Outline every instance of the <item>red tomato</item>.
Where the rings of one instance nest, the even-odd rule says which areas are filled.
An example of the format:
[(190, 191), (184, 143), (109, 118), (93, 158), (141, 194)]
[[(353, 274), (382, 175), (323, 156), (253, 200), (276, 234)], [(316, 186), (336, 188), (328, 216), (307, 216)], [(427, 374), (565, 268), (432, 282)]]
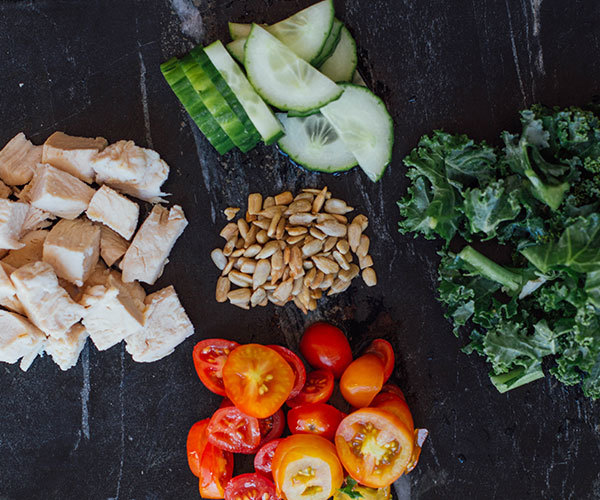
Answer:
[(215, 393), (223, 396), (226, 394), (223, 384), (222, 373), (223, 367), (230, 352), (238, 346), (236, 342), (223, 339), (206, 339), (196, 344), (193, 351), (193, 360), (196, 371), (200, 379), (209, 390)]
[(279, 500), (275, 490), (275, 486), (272, 481), (256, 473), (244, 474), (236, 477), (230, 480), (225, 489), (224, 496), (225, 500)]
[(392, 345), (387, 341), (383, 339), (374, 339), (364, 354), (373, 354), (380, 358), (384, 366), (384, 382), (388, 380), (393, 371), (395, 362), (395, 357)]
[(301, 392), (294, 398), (288, 400), (287, 403), (291, 408), (308, 403), (319, 403), (328, 401), (333, 393), (334, 385), (334, 378), (332, 372), (321, 370), (316, 370), (308, 374), (306, 382)]
[(222, 450), (213, 445), (212, 443), (208, 442), (202, 455), (201, 464), (201, 471), (199, 485), (200, 497), (210, 499), (223, 499), (225, 487), (231, 479), (233, 472), (234, 461), (232, 453)]
[(352, 353), (347, 339), (343, 332), (338, 328), (329, 324), (320, 322), (312, 325), (305, 331), (300, 343), (300, 351), (304, 357), (313, 368), (327, 370), (331, 371), (336, 379), (340, 377), (346, 368), (352, 361)]
[(340, 380), (340, 389), (343, 396), (349, 404), (355, 407), (360, 408), (368, 406), (374, 398), (380, 391), (383, 385), (384, 376), (383, 365), (379, 357), (373, 354), (365, 354), (352, 362), (344, 372)]
[(295, 376), (292, 369), (282, 356), (272, 349), (258, 344), (248, 344), (237, 347), (230, 353), (223, 368), (223, 382), (228, 397), (244, 414), (259, 418), (265, 418), (274, 414), (288, 398), (295, 382)]
[(389, 383), (385, 383), (380, 392), (381, 393), (390, 393), (395, 394), (402, 398), (402, 399), (406, 400), (405, 396), (403, 392), (397, 385)]
[(306, 370), (302, 361), (293, 351), (284, 347), (277, 345), (269, 345), (268, 347), (279, 353), (288, 363), (294, 372), (295, 378), (295, 383), (289, 397), (292, 398), (298, 395), (302, 389), (306, 380)]
[(280, 408), (275, 414), (264, 419), (259, 419), (259, 427), (261, 435), (259, 446), (260, 447), (275, 439), (280, 438), (285, 428), (285, 416), (282, 410)]
[(226, 451), (237, 453), (253, 454), (260, 442), (261, 437), (259, 423), (258, 419), (244, 414), (237, 408), (232, 406), (220, 409), (216, 411), (210, 420), (207, 430), (208, 436), (208, 440), (217, 447)]
[(194, 424), (191, 428), (188, 434), (186, 446), (189, 467), (193, 474), (198, 477), (200, 476), (200, 463), (205, 446), (206, 446), (207, 440), (206, 430), (208, 426), (210, 419), (205, 419)]
[(332, 406), (322, 403), (313, 403), (295, 407), (288, 412), (287, 418), (288, 426), (292, 434), (316, 434), (330, 440), (334, 438), (336, 429), (341, 421), (346, 415)]
[(278, 445), (283, 439), (275, 439), (267, 443), (261, 447), (255, 456), (254, 461), (254, 467), (257, 472), (266, 476), (267, 477), (272, 478), (272, 464), (273, 456)]

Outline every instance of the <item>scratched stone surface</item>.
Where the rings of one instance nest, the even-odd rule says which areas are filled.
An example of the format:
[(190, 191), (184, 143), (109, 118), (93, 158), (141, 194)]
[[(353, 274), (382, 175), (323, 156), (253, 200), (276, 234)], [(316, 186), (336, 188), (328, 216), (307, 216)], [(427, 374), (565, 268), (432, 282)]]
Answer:
[[(372, 185), (359, 170), (337, 177), (307, 173), (292, 166), (274, 147), (260, 147), (245, 156), (236, 152), (219, 158), (186, 116), (160, 75), (159, 62), (190, 49), (195, 43), (227, 38), (226, 20), (273, 22), (309, 4), (311, 0), (49, 0), (0, 2), (0, 145), (22, 130), (38, 144), (56, 129), (83, 136), (103, 135), (112, 141), (126, 137), (156, 149), (172, 168), (166, 187), (191, 221), (175, 248), (163, 277), (153, 289), (174, 283), (198, 332), (166, 359), (152, 364), (135, 364), (121, 345), (101, 353), (88, 345), (76, 367), (64, 373), (48, 358), (38, 359), (26, 374), (13, 365), (0, 365), (0, 499), (198, 499), (197, 481), (187, 469), (185, 450), (186, 431), (196, 420), (209, 417), (220, 402), (196, 378), (191, 360), (192, 345), (204, 337), (227, 337), (241, 341), (280, 342), (295, 348), (304, 325), (322, 318), (344, 327), (357, 354), (375, 336), (392, 341), (397, 353), (395, 380), (405, 391), (417, 424), (431, 431), (418, 468), (395, 485), (399, 499), (600, 499), (600, 410), (575, 388), (568, 389), (549, 377), (503, 396), (490, 386), (484, 361), (459, 352), (463, 341), (455, 338), (435, 298), (437, 244), (398, 235), (396, 201), (407, 188), (401, 159), (422, 134), (438, 127), (498, 143), (498, 131), (518, 127), (518, 109), (539, 101), (550, 105), (582, 105), (600, 93), (600, 4), (595, 0), (404, 0), (336, 0), (337, 12), (358, 41), (361, 71), (369, 85), (386, 101), (396, 123), (394, 161), (381, 182)], [(243, 205), (249, 192), (269, 193), (325, 185), (371, 218), (369, 232), (380, 285), (368, 290), (358, 279), (347, 293), (321, 302), (318, 311), (305, 317), (291, 306), (279, 310), (271, 306), (248, 312), (213, 301), (217, 273), (209, 259), (209, 250), (222, 243), (217, 235), (224, 222), (222, 208)], [(240, 460), (236, 470), (250, 470), (250, 461)]]

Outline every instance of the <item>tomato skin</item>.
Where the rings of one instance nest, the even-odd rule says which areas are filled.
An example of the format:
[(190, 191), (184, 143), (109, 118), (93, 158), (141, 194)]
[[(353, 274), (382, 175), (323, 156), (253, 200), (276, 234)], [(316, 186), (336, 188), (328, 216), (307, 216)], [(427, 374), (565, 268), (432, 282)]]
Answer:
[(287, 400), (295, 382), (295, 376), (293, 370), (282, 356), (274, 350), (259, 344), (248, 344), (237, 347), (230, 353), (223, 368), (223, 381), (227, 397), (243, 412), (247, 415), (259, 418), (266, 418), (274, 414), (283, 404)]
[(397, 385), (390, 383), (385, 383), (380, 392), (381, 393), (390, 393), (395, 394), (401, 398), (405, 400), (406, 400), (405, 396), (403, 392)]
[(333, 393), (334, 385), (334, 377), (331, 372), (323, 370), (316, 370), (309, 373), (307, 376), (306, 382), (301, 392), (294, 398), (288, 400), (287, 403), (291, 408), (305, 404), (312, 403), (323, 403), (328, 401)]
[(380, 358), (384, 367), (384, 383), (388, 380), (393, 372), (395, 361), (395, 357), (392, 345), (387, 341), (383, 339), (374, 339), (371, 343), (364, 354), (373, 354)]
[(206, 339), (196, 344), (193, 350), (193, 360), (196, 371), (201, 381), (210, 391), (223, 396), (226, 394), (222, 378), (222, 370), (227, 358), (228, 354), (239, 345), (237, 342), (221, 339)]
[(200, 477), (200, 469), (202, 454), (206, 445), (207, 441), (206, 429), (207, 429), (210, 419), (204, 419), (194, 424), (191, 428), (188, 434), (186, 445), (188, 462), (190, 469), (195, 476)]
[(380, 391), (383, 385), (384, 377), (384, 371), (382, 362), (375, 354), (365, 354), (352, 362), (344, 372), (340, 380), (340, 389), (343, 396), (349, 404), (355, 407), (360, 408), (368, 406), (374, 398)]
[(297, 406), (289, 411), (287, 417), (288, 426), (292, 434), (314, 434), (319, 435), (329, 440), (333, 440), (335, 433), (340, 422), (346, 415), (333, 406), (322, 403), (315, 403)]
[(268, 347), (279, 353), (288, 363), (292, 369), (295, 375), (295, 382), (292, 391), (291, 391), (288, 399), (293, 398), (299, 394), (306, 381), (306, 370), (302, 361), (293, 351), (282, 346), (276, 345), (268, 345)]
[(372, 407), (381, 409), (389, 412), (397, 416), (406, 426), (412, 433), (414, 430), (414, 424), (412, 415), (408, 405), (404, 399), (392, 393), (379, 393), (373, 400), (370, 406)]
[(261, 434), (261, 439), (257, 449), (273, 440), (281, 437), (285, 428), (285, 416), (282, 410), (280, 409), (273, 415), (265, 419), (259, 419), (259, 427)]
[(232, 477), (234, 463), (233, 454), (229, 452), (221, 450), (209, 442), (206, 446), (203, 453), (201, 463), (201, 471), (199, 485), (200, 494), (202, 498), (213, 499), (223, 499), (225, 487)]
[(254, 457), (254, 467), (257, 473), (264, 475), (272, 480), (272, 461), (276, 448), (283, 439), (274, 439), (261, 447)]
[(406, 473), (411, 472), (416, 466), (419, 460), (423, 445), (430, 432), (426, 429), (415, 429), (414, 434), (414, 446), (412, 455), (409, 463), (406, 468)]
[(225, 489), (224, 496), (224, 500), (279, 500), (276, 493), (275, 486), (272, 481), (256, 473), (250, 473), (237, 476), (230, 480)]
[(340, 377), (345, 369), (352, 362), (352, 352), (348, 341), (345, 335), (339, 328), (324, 322), (318, 322), (308, 327), (303, 336), (300, 343), (300, 352), (313, 368), (327, 370), (331, 371), (336, 379)]
[(246, 415), (237, 408), (233, 406), (219, 409), (213, 414), (207, 427), (208, 441), (220, 449), (234, 453), (240, 453), (249, 454), (254, 453), (260, 442), (261, 436), (258, 418)]

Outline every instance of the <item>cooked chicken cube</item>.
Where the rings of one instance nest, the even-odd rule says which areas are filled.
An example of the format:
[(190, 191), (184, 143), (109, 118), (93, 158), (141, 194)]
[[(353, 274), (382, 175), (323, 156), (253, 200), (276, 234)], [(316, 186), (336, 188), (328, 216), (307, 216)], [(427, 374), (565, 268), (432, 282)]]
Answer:
[(61, 220), (51, 229), (43, 245), (43, 261), (51, 264), (57, 275), (78, 286), (82, 286), (89, 276), (98, 262), (100, 249), (100, 228), (85, 218), (81, 218), (74, 220)]
[(146, 296), (144, 288), (136, 281), (128, 283), (123, 283), (121, 272), (108, 268), (100, 259), (84, 285), (84, 291), (91, 287), (99, 285), (108, 286), (109, 276), (112, 276), (119, 286), (125, 288), (140, 310), (143, 311), (145, 307), (144, 301)]
[(11, 273), (15, 270), (13, 267), (7, 264), (1, 263), (0, 266), (0, 306), (20, 314), (25, 314), (23, 307), (16, 296), (16, 290), (9, 277)]
[(31, 321), (41, 330), (48, 335), (58, 338), (64, 338), (69, 329), (83, 317), (84, 308), (72, 300), (67, 293), (59, 284), (57, 276), (50, 264), (43, 262), (36, 262), (25, 265), (13, 272), (10, 277), (16, 289), (18, 298)]
[(5, 249), (18, 249), (24, 247), (23, 243), (18, 242), (23, 232), (23, 226), (27, 216), (29, 208), (26, 204), (5, 199), (0, 199), (0, 248)]
[(83, 182), (70, 174), (49, 165), (40, 164), (33, 178), (28, 195), (32, 206), (66, 219), (75, 219), (86, 210), (95, 191)]
[(41, 261), (43, 257), (43, 244), (49, 232), (48, 230), (36, 230), (28, 233), (21, 239), (21, 243), (25, 246), (22, 248), (10, 251), (7, 256), (2, 259), (2, 263), (8, 264), (15, 268), (19, 268), (26, 264), (33, 262)]
[(96, 181), (101, 184), (106, 184), (120, 191), (146, 201), (153, 202), (160, 202), (166, 193), (161, 192), (161, 187), (169, 175), (169, 167), (155, 151), (136, 146), (134, 142), (123, 140), (109, 146), (92, 159), (92, 164), (96, 174)]
[(162, 206), (156, 205), (135, 236), (121, 263), (121, 268), (123, 272), (123, 281), (128, 282), (136, 280), (150, 284), (154, 284), (161, 274), (167, 261), (168, 256), (176, 241), (186, 227), (188, 223), (180, 206), (175, 205), (169, 211)]
[(86, 212), (89, 219), (102, 223), (115, 231), (127, 240), (130, 240), (134, 233), (137, 226), (139, 211), (139, 205), (105, 185), (98, 189), (92, 198)]
[(49, 136), (43, 146), (42, 162), (49, 164), (74, 176), (88, 183), (92, 183), (95, 177), (95, 173), (91, 163), (91, 159), (108, 145), (106, 139), (100, 137), (92, 138), (70, 136), (62, 132), (58, 131)]
[(109, 275), (107, 284), (94, 286), (87, 289), (81, 301), (82, 305), (86, 307), (83, 320), (84, 325), (89, 333), (92, 340), (99, 350), (105, 350), (117, 344), (122, 340), (142, 329), (144, 321), (143, 313), (125, 287), (113, 275)]
[(0, 181), (0, 198), (5, 199), (9, 197), (12, 193), (12, 189), (4, 183), (5, 182)]
[(52, 221), (57, 218), (48, 212), (39, 209), (29, 205), (28, 213), (23, 225), (23, 233), (25, 234), (32, 231), (49, 227), (52, 223)]
[(15, 363), (21, 358), (21, 369), (26, 371), (42, 349), (46, 340), (46, 336), (23, 316), (8, 311), (0, 310), (0, 361), (10, 363)]
[(64, 338), (60, 339), (49, 337), (45, 344), (45, 352), (52, 356), (53, 360), (59, 366), (61, 370), (65, 371), (76, 365), (80, 354), (84, 347), (89, 334), (85, 328), (81, 323), (76, 323), (69, 331)]
[(42, 147), (33, 145), (25, 136), (22, 132), (12, 138), (0, 152), (0, 179), (6, 184), (11, 186), (18, 185), (23, 185), (29, 182), (37, 168), (37, 164), (41, 162), (42, 154)]
[(125, 254), (129, 246), (129, 242), (117, 233), (108, 227), (101, 224), (101, 239), (100, 248), (101, 256), (108, 266), (112, 266), (116, 262)]
[(136, 362), (152, 362), (160, 359), (172, 353), (176, 346), (194, 333), (194, 328), (179, 300), (172, 285), (145, 297), (147, 306), (144, 315), (144, 328), (126, 339), (126, 348)]

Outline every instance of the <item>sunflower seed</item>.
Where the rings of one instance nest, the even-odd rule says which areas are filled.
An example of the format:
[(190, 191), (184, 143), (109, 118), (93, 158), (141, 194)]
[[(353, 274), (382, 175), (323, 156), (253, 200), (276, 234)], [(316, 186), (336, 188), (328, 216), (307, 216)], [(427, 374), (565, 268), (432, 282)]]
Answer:
[(223, 249), (223, 254), (228, 257), (229, 257), (234, 250), (237, 242), (237, 240), (234, 236), (233, 238), (229, 240), (226, 244)]
[(269, 229), (271, 220), (266, 218), (260, 218), (252, 222), (252, 224), (258, 227), (266, 232)]
[(362, 271), (362, 277), (366, 285), (370, 287), (375, 286), (377, 283), (377, 277), (375, 272), (373, 268), (372, 267), (368, 267)]
[(249, 275), (236, 270), (234, 270), (229, 273), (228, 277), (231, 282), (236, 285), (240, 287), (248, 287), (252, 284), (253, 280), (252, 276)]
[(320, 252), (323, 246), (323, 241), (317, 239), (316, 239), (304, 244), (302, 248), (302, 255), (305, 257), (309, 257), (315, 255)]
[(317, 273), (317, 269), (314, 267), (307, 272), (304, 277), (303, 284), (308, 287), (311, 285)]
[(303, 285), (303, 277), (299, 277), (295, 279), (293, 283), (292, 294), (294, 296), (298, 295), (302, 289)]
[(265, 283), (266, 283), (271, 271), (271, 266), (269, 260), (265, 259), (260, 259), (257, 263), (253, 276), (253, 282), (252, 280), (253, 288), (256, 289)]
[(256, 241), (262, 245), (264, 245), (269, 239), (267, 233), (268, 232), (264, 229), (260, 229), (256, 235)]
[(244, 239), (245, 239), (248, 233), (249, 229), (248, 223), (243, 219), (238, 219), (237, 224), (240, 236)]
[(314, 289), (312, 290), (319, 288), (323, 281), (325, 277), (325, 273), (319, 270), (312, 281), (309, 286), (309, 288)]
[(274, 215), (274, 216), (267, 231), (267, 235), (271, 238), (275, 238), (276, 232), (277, 232), (277, 228), (281, 219), (281, 213), (278, 213)]
[(293, 196), (291, 192), (289, 191), (285, 191), (275, 196), (274, 199), (276, 205), (287, 205), (293, 202)]
[(267, 209), (275, 205), (275, 201), (273, 197), (268, 197), (264, 199), (263, 206), (262, 205), (263, 210), (266, 209)]
[(248, 213), (251, 215), (256, 215), (261, 211), (262, 207), (262, 195), (259, 193), (251, 193), (248, 198)]
[(326, 198), (328, 193), (327, 192), (327, 187), (324, 187), (322, 190), (317, 193), (312, 205), (312, 213), (316, 213), (320, 212), (323, 207)]
[(304, 235), (309, 231), (307, 227), (303, 226), (287, 226), (286, 229), (287, 233), (291, 236), (295, 236)]
[(290, 224), (294, 226), (298, 225), (303, 226), (308, 226), (316, 217), (315, 215), (308, 213), (295, 213), (290, 216), (288, 220)]
[(314, 198), (314, 195), (311, 193), (305, 192), (303, 192), (299, 194), (294, 198), (294, 201), (303, 200), (308, 200), (311, 204), (312, 206), (312, 202)]
[(344, 270), (348, 270), (351, 268), (350, 267), (343, 254), (342, 255), (339, 251), (335, 250), (332, 254), (333, 257), (340, 267)]
[(339, 252), (345, 255), (347, 255), (350, 249), (350, 248), (349, 244), (347, 240), (340, 240), (336, 243), (336, 247)]
[(328, 236), (345, 237), (347, 232), (347, 228), (345, 225), (333, 220), (327, 220), (320, 224), (317, 224), (317, 228)]
[(280, 249), (276, 249), (278, 250), (271, 256), (271, 269), (275, 269), (278, 270), (283, 269), (284, 265), (283, 260), (283, 253)]
[(360, 242), (362, 231), (360, 224), (354, 222), (348, 226), (348, 239), (349, 245), (352, 251), (356, 252)]
[(338, 240), (336, 237), (327, 237), (324, 244), (323, 249), (324, 252), (328, 252), (332, 250), (335, 247)]
[(356, 277), (360, 272), (360, 271), (359, 267), (355, 264), (351, 264), (348, 270), (343, 270), (339, 272), (338, 277), (343, 280), (346, 281), (350, 281)]
[(354, 208), (347, 205), (345, 201), (335, 198), (331, 198), (325, 202), (324, 208), (325, 212), (332, 214), (336, 214), (343, 215), (354, 210)]
[(373, 260), (371, 256), (367, 255), (363, 257), (359, 257), (359, 265), (361, 270), (373, 266)]
[(259, 231), (258, 227), (252, 224), (247, 234), (244, 239), (244, 247), (247, 248), (252, 245), (256, 242), (256, 236)]
[(228, 292), (227, 297), (232, 304), (246, 304), (249, 302), (251, 295), (250, 289), (246, 288), (239, 288)]
[(231, 283), (227, 277), (219, 277), (217, 281), (215, 296), (217, 302), (222, 303), (227, 301), (227, 296), (230, 290)]
[(245, 250), (246, 249), (240, 248), (238, 249), (237, 249), (231, 253), (230, 257), (235, 258), (241, 257), (244, 254)]
[(253, 244), (246, 249), (244, 253), (244, 257), (251, 258), (255, 257), (260, 252), (262, 248), (261, 245), (257, 244)]
[(368, 219), (365, 215), (361, 214), (360, 214), (355, 217), (354, 218), (352, 222), (357, 224), (360, 225), (362, 231), (364, 232), (367, 228), (369, 223)]
[(234, 207), (228, 207), (223, 211), (228, 221), (230, 221), (234, 219), (236, 215), (240, 210), (240, 208)]
[(259, 259), (264, 259), (269, 258), (279, 249), (279, 245), (277, 241), (271, 241), (267, 242), (262, 249), (257, 255), (256, 258)]
[(223, 270), (221, 274), (222, 276), (226, 276), (233, 268), (236, 262), (236, 259), (229, 259), (227, 264)]
[(216, 266), (219, 270), (223, 270), (227, 264), (227, 258), (224, 254), (222, 250), (218, 248), (215, 248), (211, 253), (211, 258)]
[(291, 294), (293, 289), (293, 280), (290, 278), (280, 284), (273, 293), (273, 296), (278, 300), (282, 302), (287, 301)]
[(220, 235), (222, 237), (227, 241), (230, 241), (232, 238), (237, 237), (238, 233), (238, 227), (236, 223), (230, 222), (221, 230)]
[(310, 233), (313, 237), (318, 239), (320, 240), (324, 240), (327, 236), (322, 231), (315, 227), (311, 227), (310, 229)]
[(318, 269), (326, 274), (335, 274), (339, 272), (339, 265), (335, 262), (327, 257), (317, 256), (313, 256), (312, 259), (315, 265)]
[(312, 202), (307, 199), (300, 199), (291, 203), (285, 212), (285, 215), (290, 215), (307, 212), (311, 210), (312, 206)]
[(358, 257), (365, 257), (368, 253), (370, 244), (370, 240), (367, 235), (362, 234), (360, 239), (360, 243), (355, 252)]
[(291, 246), (301, 242), (305, 239), (305, 235), (300, 235), (296, 236), (288, 237), (286, 240), (287, 243)]
[(339, 278), (337, 278), (333, 283), (327, 294), (329, 296), (345, 291), (350, 285), (352, 281), (348, 281), (346, 282)]
[(254, 273), (256, 268), (257, 263), (256, 260), (248, 258), (242, 258), (242, 261), (240, 267), (240, 271), (243, 273), (250, 274), (250, 275)]
[(261, 304), (266, 298), (267, 300), (267, 295), (266, 291), (262, 288), (257, 288), (252, 294), (250, 299), (250, 303), (252, 307), (256, 307), (256, 306)]

